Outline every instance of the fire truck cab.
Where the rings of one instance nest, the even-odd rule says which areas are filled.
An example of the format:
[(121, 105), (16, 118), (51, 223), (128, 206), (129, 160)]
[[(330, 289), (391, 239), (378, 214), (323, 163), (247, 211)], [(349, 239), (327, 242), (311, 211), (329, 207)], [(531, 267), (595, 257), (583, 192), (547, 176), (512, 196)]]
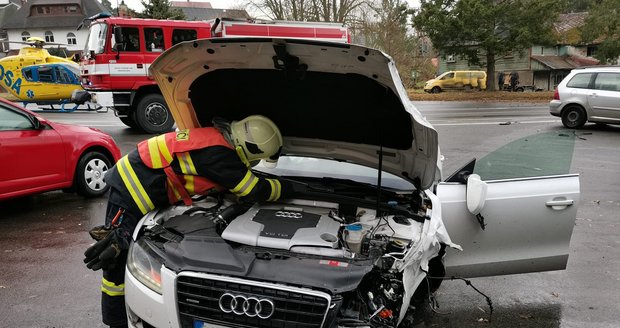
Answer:
[(245, 20), (219, 18), (208, 21), (190, 21), (126, 18), (97, 15), (90, 19), (89, 34), (80, 64), (82, 86), (92, 95), (92, 101), (103, 107), (112, 109), (122, 122), (128, 126), (149, 133), (163, 133), (172, 130), (174, 122), (158, 86), (148, 72), (150, 64), (163, 52), (181, 42), (205, 38), (252, 37), (272, 37), (294, 39), (308, 39), (350, 43), (349, 30), (340, 23)]

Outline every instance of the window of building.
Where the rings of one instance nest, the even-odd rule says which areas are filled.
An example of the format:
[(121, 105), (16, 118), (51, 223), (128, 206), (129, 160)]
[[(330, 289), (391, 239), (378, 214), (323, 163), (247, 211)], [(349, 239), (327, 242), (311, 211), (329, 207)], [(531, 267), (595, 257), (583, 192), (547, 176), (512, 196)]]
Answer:
[(163, 30), (160, 28), (144, 28), (144, 33), (145, 47), (147, 51), (152, 52), (163, 52), (165, 49), (164, 45)]
[(586, 54), (587, 56), (592, 57), (596, 56), (597, 52), (597, 46), (588, 46), (586, 52), (587, 52)]
[(46, 14), (50, 14), (51, 12), (51, 8), (48, 6), (37, 6), (36, 9), (37, 14), (45, 15)]
[(70, 32), (70, 33), (67, 34), (67, 44), (70, 45), (75, 45), (77, 44), (77, 40), (75, 34)]
[(190, 29), (174, 29), (172, 33), (172, 45), (174, 45), (181, 42), (193, 40), (197, 39), (197, 34), (196, 30)]
[(27, 41), (28, 38), (30, 38), (30, 33), (26, 31), (23, 31), (21, 35), (22, 41)]
[(54, 42), (54, 36), (52, 32), (50, 31), (46, 31), (45, 34), (45, 41), (48, 42)]
[(74, 5), (70, 5), (65, 7), (65, 12), (68, 13), (77, 13), (78, 11), (78, 7)]

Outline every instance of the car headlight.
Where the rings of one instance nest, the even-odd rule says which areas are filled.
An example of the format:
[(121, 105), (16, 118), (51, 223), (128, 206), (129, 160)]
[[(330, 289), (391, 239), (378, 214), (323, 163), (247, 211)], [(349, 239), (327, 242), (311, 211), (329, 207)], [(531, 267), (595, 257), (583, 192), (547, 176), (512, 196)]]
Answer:
[(127, 261), (127, 268), (132, 275), (143, 284), (152, 290), (159, 294), (162, 294), (161, 281), (161, 268), (163, 264), (163, 259), (142, 239), (132, 244), (129, 251)]

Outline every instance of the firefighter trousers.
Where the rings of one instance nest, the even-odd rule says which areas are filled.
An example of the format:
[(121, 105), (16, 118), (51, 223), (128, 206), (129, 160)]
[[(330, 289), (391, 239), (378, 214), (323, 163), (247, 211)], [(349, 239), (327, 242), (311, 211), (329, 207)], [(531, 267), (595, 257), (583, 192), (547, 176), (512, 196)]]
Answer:
[[(125, 327), (127, 324), (127, 320), (124, 294), (125, 296), (124, 283), (125, 267), (131, 235), (141, 215), (134, 210), (125, 208), (109, 200), (106, 212), (105, 226), (113, 229), (117, 228), (112, 226), (112, 221), (119, 211), (123, 209), (122, 220), (118, 228), (124, 229), (127, 240), (126, 245), (117, 259), (115, 264), (112, 268), (104, 269), (101, 286), (101, 298), (102, 320), (104, 324), (114, 327)], [(118, 199), (118, 192), (113, 187), (110, 192), (110, 200)]]

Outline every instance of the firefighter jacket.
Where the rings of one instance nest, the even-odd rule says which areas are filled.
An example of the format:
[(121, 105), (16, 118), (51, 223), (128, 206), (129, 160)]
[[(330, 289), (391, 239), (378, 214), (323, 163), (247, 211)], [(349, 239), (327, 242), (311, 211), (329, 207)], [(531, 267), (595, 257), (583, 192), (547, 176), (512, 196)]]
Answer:
[(276, 201), (290, 192), (288, 184), (276, 179), (260, 179), (242, 161), (218, 129), (209, 127), (192, 129), (168, 133), (146, 140), (138, 144), (137, 149), (120, 159), (113, 168), (108, 171), (105, 178), (112, 188), (123, 194), (126, 206), (130, 205), (144, 214), (158, 207), (182, 201), (189, 205), (192, 195), (204, 194), (215, 188), (229, 190), (238, 196), (251, 201)]

